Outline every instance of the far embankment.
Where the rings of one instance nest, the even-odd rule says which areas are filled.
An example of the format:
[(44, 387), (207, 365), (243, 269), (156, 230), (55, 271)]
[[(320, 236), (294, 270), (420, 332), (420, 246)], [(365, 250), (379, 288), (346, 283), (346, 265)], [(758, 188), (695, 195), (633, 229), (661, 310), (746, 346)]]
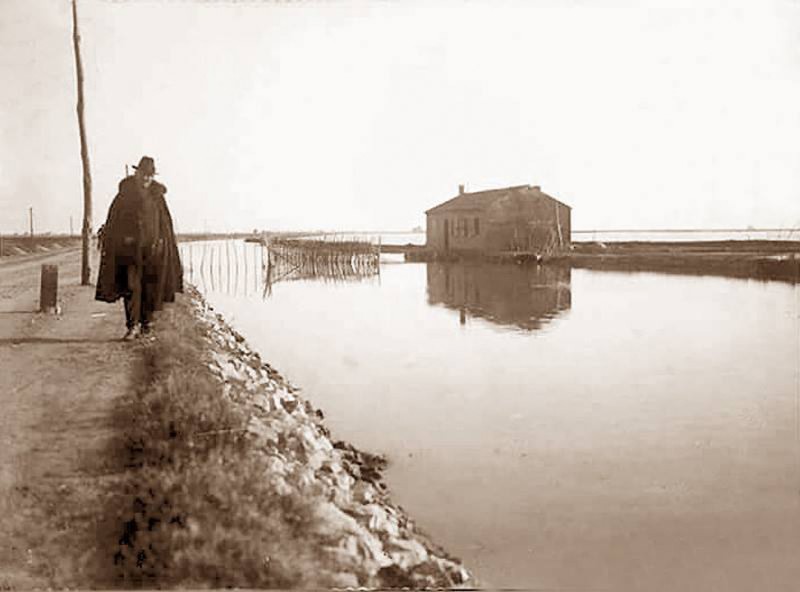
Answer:
[(648, 241), (594, 242), (573, 242), (570, 251), (557, 257), (531, 253), (509, 252), (491, 254), (464, 252), (437, 252), (420, 245), (381, 245), (381, 253), (404, 254), (406, 259), (417, 261), (480, 259), (518, 263), (531, 262), (567, 264), (575, 268), (616, 271), (644, 271), (696, 275), (704, 275), (786, 281), (800, 284), (800, 241), (780, 240), (723, 240), (711, 241), (652, 242)]
[(0, 257), (19, 257), (50, 253), (67, 248), (73, 248), (80, 245), (81, 237), (77, 235), (49, 235), (0, 235)]
[(176, 237), (179, 242), (187, 242), (230, 239), (244, 239), (256, 236), (252, 233), (236, 232), (229, 233), (215, 232), (197, 232), (193, 233), (177, 233)]
[(706, 275), (800, 282), (800, 241), (771, 240), (727, 240), (721, 241), (669, 242), (639, 242), (635, 241), (607, 243), (596, 242), (574, 243), (568, 259), (572, 267), (601, 270), (632, 271), (651, 271), (695, 275)]

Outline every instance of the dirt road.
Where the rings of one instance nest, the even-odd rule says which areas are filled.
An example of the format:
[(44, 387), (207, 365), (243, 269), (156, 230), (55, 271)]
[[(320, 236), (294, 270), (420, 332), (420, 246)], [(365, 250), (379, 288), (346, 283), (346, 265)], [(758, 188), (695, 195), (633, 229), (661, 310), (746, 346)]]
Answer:
[[(51, 255), (0, 261), (0, 447), (0, 590), (51, 587), (88, 587), (94, 578), (102, 532), (107, 526), (95, 512), (104, 485), (113, 475), (107, 448), (111, 433), (110, 412), (118, 398), (130, 387), (137, 346), (119, 339), (124, 331), (124, 315), (121, 304), (111, 305), (93, 301), (94, 287), (80, 287), (80, 250), (72, 250)], [(56, 264), (59, 268), (59, 300), (62, 310), (59, 316), (38, 313), (40, 264)]]

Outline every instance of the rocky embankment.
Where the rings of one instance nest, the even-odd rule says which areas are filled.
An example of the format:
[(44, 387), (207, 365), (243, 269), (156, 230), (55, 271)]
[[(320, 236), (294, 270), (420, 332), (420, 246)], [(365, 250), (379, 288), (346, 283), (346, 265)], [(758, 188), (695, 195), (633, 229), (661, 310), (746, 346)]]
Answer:
[(346, 443), (333, 440), (323, 421), (323, 415), (274, 369), (267, 364), (249, 347), (244, 338), (229, 326), (194, 290), (187, 300), (208, 344), (209, 358), (204, 362), (222, 386), (221, 393), (247, 417), (246, 427), (238, 428), (246, 434), (248, 454), (263, 456), (268, 468), (263, 477), (278, 494), (313, 504), (314, 521), (319, 543), (318, 555), (328, 574), (318, 584), (345, 587), (460, 587), (473, 583), (467, 569), (419, 531), (401, 508), (391, 502), (380, 472), (387, 466), (385, 458), (360, 451)]

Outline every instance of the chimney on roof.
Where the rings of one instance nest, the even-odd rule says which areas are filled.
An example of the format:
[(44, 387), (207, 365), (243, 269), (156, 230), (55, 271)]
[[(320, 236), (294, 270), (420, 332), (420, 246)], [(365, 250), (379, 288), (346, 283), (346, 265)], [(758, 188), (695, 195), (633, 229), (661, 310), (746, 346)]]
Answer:
[(463, 195), (465, 191), (464, 190), (465, 186), (462, 184), (460, 184), (459, 187), (459, 195)]
[(533, 190), (539, 192), (541, 191), (541, 187), (539, 185), (535, 185), (531, 187), (532, 189)]

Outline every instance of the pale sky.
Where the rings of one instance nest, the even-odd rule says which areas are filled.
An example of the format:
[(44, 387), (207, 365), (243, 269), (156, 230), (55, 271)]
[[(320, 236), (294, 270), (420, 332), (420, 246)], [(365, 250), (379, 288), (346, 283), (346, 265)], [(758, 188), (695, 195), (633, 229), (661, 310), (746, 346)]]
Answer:
[[(143, 154), (154, 156), (178, 230), (321, 229), (405, 229), (424, 224), (424, 211), (457, 194), (458, 183), (475, 190), (530, 183), (572, 206), (574, 229), (800, 227), (800, 3), (796, 0), (689, 0), (373, 1), (214, 2), (78, 0), (86, 85), (86, 119), (94, 185), (94, 228), (102, 223), (123, 171)], [(83, 213), (70, 0), (0, 0), (0, 232), (26, 231), (28, 207), (33, 206), (37, 231), (67, 232), (71, 214), (77, 231)]]

